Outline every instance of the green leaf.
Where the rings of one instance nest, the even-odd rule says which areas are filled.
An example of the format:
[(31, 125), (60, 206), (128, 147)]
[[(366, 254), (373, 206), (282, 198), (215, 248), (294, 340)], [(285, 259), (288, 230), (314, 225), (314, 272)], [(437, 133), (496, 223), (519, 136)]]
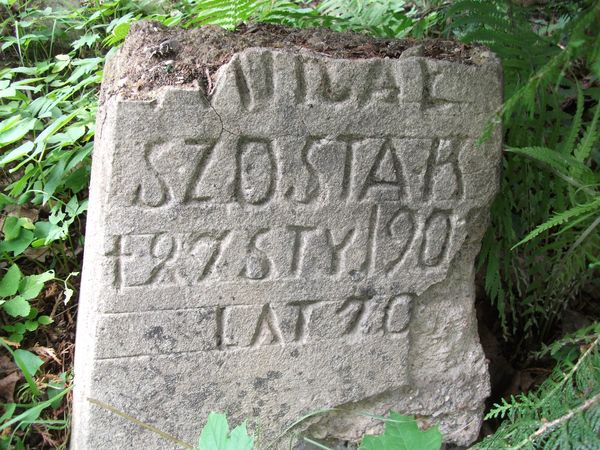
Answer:
[(3, 404), (5, 411), (0, 417), (0, 423), (2, 423), (6, 421), (11, 419), (14, 413), (16, 408), (16, 404), (14, 403), (11, 403), (7, 404)]
[(18, 322), (12, 325), (6, 325), (1, 328), (4, 330), (13, 333), (19, 334), (23, 335), (26, 331), (26, 329), (23, 323)]
[(93, 44), (97, 42), (97, 40), (101, 37), (96, 33), (92, 34), (86, 34), (82, 36), (71, 44), (73, 49), (76, 50), (84, 46), (91, 48)]
[(5, 302), (2, 307), (6, 312), (9, 315), (13, 317), (27, 317), (30, 311), (31, 307), (27, 300), (21, 296), (17, 296)]
[(10, 216), (5, 219), (3, 229), (5, 240), (0, 243), (0, 250), (6, 252), (13, 252), (15, 256), (16, 256), (23, 252), (30, 244), (33, 240), (34, 233), (30, 230), (35, 228), (30, 219), (26, 218), (21, 218)]
[(25, 141), (23, 144), (7, 153), (0, 158), (0, 166), (3, 166), (24, 156), (28, 154), (34, 147), (33, 141)]
[(432, 427), (425, 431), (421, 431), (418, 426), (414, 417), (404, 416), (396, 412), (390, 412), (388, 419), (385, 419), (385, 423), (384, 434), (377, 436), (365, 436), (358, 450), (411, 450), (415, 449), (424, 450), (440, 450), (442, 443), (442, 436), (437, 427)]
[(113, 29), (112, 34), (108, 36), (105, 40), (106, 43), (113, 46), (118, 43), (125, 39), (125, 38), (129, 32), (131, 24), (129, 23), (120, 23)]
[(62, 226), (59, 226), (54, 223), (51, 223), (47, 221), (40, 221), (35, 224), (36, 228), (35, 233), (36, 240), (32, 244), (33, 247), (38, 247), (46, 245), (55, 240), (62, 239), (67, 236)]
[(68, 389), (64, 380), (58, 381), (53, 381), (49, 383), (47, 391), (48, 399), (52, 401), (51, 406), (54, 409), (58, 408), (61, 405), (64, 394)]
[(54, 322), (52, 318), (46, 315), (41, 315), (43, 316), (38, 317), (37, 322), (41, 325), (46, 325), (50, 324)]
[(66, 163), (65, 159), (61, 159), (52, 168), (49, 173), (43, 189), (44, 193), (43, 198), (43, 204), (46, 204), (48, 200), (52, 197), (57, 188), (61, 183), (62, 181)]
[(83, 166), (76, 170), (67, 177), (64, 182), (64, 186), (69, 189), (75, 194), (81, 191), (89, 182), (89, 167)]
[(21, 343), (24, 337), (22, 333), (12, 333), (14, 334), (10, 334), (8, 338), (9, 341), (17, 343)]
[(600, 211), (600, 195), (587, 204), (579, 205), (564, 211), (558, 212), (545, 222), (539, 225), (533, 230), (527, 234), (524, 238), (512, 247), (513, 249), (535, 238), (544, 232), (554, 227), (565, 223), (584, 214), (591, 214)]
[(38, 322), (33, 320), (26, 320), (24, 324), (26, 329), (31, 332), (37, 330), (39, 326)]
[(202, 431), (199, 440), (199, 450), (252, 450), (254, 445), (254, 440), (253, 436), (249, 435), (247, 431), (246, 424), (242, 423), (229, 433), (229, 426), (225, 415), (220, 413), (210, 413), (206, 424)]
[(0, 136), (9, 131), (17, 124), (22, 120), (22, 119), (21, 115), (17, 114), (12, 116), (5, 120), (1, 122), (0, 123)]
[(583, 137), (574, 151), (574, 156), (577, 161), (584, 162), (586, 158), (588, 158), (594, 148), (598, 149), (598, 134), (597, 130), (600, 117), (600, 104), (597, 104), (593, 118), (588, 127)]
[(25, 423), (30, 422), (36, 420), (44, 409), (55, 404), (59, 398), (64, 397), (71, 389), (71, 387), (68, 387), (46, 401), (35, 404), (22, 413), (5, 422), (0, 423), (0, 432), (10, 427), (16, 423)]
[(28, 230), (22, 230), (20, 234), (18, 239), (13, 240), (9, 241), (4, 241), (0, 242), (0, 251), (5, 252), (12, 252), (14, 256), (18, 256), (26, 250), (33, 241), (33, 232)]
[(227, 442), (226, 450), (252, 450), (254, 446), (254, 438), (248, 434), (247, 430), (246, 423), (242, 423), (242, 424), (233, 429)]
[(227, 450), (227, 443), (229, 431), (227, 420), (225, 415), (220, 413), (210, 412), (207, 422), (201, 433), (199, 440), (199, 448), (203, 450)]
[(98, 69), (100, 64), (103, 62), (103, 58), (97, 57), (96, 58), (76, 59), (72, 61), (72, 65), (76, 67), (68, 79), (66, 83), (72, 83), (76, 81), (83, 76), (88, 74)]
[(9, 216), (5, 218), (3, 226), (4, 238), (9, 241), (18, 238), (22, 226), (18, 217), (13, 216)]
[(40, 391), (37, 387), (33, 378), (37, 372), (39, 368), (43, 365), (43, 361), (36, 355), (28, 351), (20, 349), (18, 349), (13, 352), (14, 361), (23, 373), (34, 395), (40, 395)]
[(13, 264), (8, 270), (0, 282), (0, 297), (7, 297), (15, 295), (18, 289), (19, 283), (22, 276), (21, 272), (19, 268), (16, 264)]
[(24, 277), (21, 281), (19, 287), (19, 293), (26, 299), (32, 299), (38, 296), (44, 286), (44, 283), (48, 281), (53, 279), (55, 275), (53, 271), (48, 271), (38, 275), (32, 275)]
[(5, 146), (21, 139), (35, 127), (37, 119), (33, 118), (23, 119), (17, 122), (10, 128), (0, 134), (0, 147)]

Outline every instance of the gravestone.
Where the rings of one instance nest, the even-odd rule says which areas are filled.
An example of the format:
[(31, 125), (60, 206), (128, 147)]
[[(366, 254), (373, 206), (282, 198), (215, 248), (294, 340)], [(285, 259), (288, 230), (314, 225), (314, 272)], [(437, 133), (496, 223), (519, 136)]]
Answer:
[(178, 448), (172, 443), (88, 400), (94, 399), (193, 444), (209, 412), (225, 411), (233, 424), (248, 419), (263, 435), (265, 444), (296, 419), (322, 408), (338, 408), (337, 412), (309, 419), (299, 426), (316, 438), (357, 441), (364, 432), (377, 432), (381, 424), (357, 413), (383, 414), (390, 409), (421, 416), (424, 425), (438, 423), (446, 441), (466, 445), (477, 437), (489, 384), (487, 364), (478, 339), (474, 306), (474, 262), (498, 185), (501, 141), (498, 129), (479, 147), (476, 142), (501, 100), (500, 62), (484, 49), (433, 41), (414, 46), (398, 41), (377, 41), (360, 35), (261, 27), (230, 33), (209, 27), (191, 31), (168, 31), (150, 22), (135, 25), (122, 51), (108, 62), (98, 114), (77, 339), (72, 449)]

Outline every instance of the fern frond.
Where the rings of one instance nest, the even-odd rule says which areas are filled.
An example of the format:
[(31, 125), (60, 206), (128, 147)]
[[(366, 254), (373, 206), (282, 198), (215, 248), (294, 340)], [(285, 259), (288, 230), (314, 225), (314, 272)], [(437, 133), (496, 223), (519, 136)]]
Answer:
[(597, 209), (600, 214), (600, 195), (591, 201), (585, 204), (576, 206), (565, 211), (557, 213), (549, 220), (538, 226), (527, 235), (519, 242), (512, 247), (513, 249), (535, 238), (544, 232), (554, 227), (562, 224), (574, 218), (590, 212), (595, 212)]
[(582, 162), (586, 160), (590, 155), (594, 145), (598, 146), (598, 123), (600, 116), (600, 103), (596, 105), (594, 116), (588, 127), (583, 137), (574, 152), (574, 157), (577, 161)]
[(572, 120), (572, 124), (568, 136), (560, 148), (561, 153), (565, 154), (572, 154), (572, 149), (574, 148), (576, 139), (579, 132), (581, 128), (583, 115), (584, 105), (584, 98), (583, 91), (579, 82), (576, 82), (577, 96), (576, 112)]
[(233, 29), (238, 25), (249, 20), (252, 16), (257, 14), (262, 10), (271, 6), (272, 4), (271, 0), (204, 0), (195, 4), (192, 10), (193, 19), (186, 22), (186, 27), (208, 24), (215, 24), (227, 29)]
[(513, 147), (507, 147), (505, 151), (526, 156), (542, 163), (544, 163), (566, 176), (571, 176), (574, 174), (579, 177), (584, 178), (588, 181), (593, 174), (590, 168), (580, 161), (569, 155), (565, 155), (557, 151), (544, 147), (536, 146), (517, 148)]

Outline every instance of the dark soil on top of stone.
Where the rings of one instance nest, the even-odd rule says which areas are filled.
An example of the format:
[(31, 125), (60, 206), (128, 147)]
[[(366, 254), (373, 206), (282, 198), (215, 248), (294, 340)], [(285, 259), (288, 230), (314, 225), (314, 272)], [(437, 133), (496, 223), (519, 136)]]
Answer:
[(407, 50), (413, 55), (459, 62), (466, 64), (477, 64), (481, 51), (487, 51), (484, 47), (464, 44), (449, 40), (405, 40), (373, 38), (361, 33), (349, 32), (340, 33), (325, 29), (297, 29), (271, 24), (242, 25), (234, 31), (228, 31), (216, 26), (206, 26), (189, 30), (166, 27), (157, 22), (141, 21), (133, 24), (123, 47), (120, 51), (120, 67), (115, 68), (117, 73), (111, 73), (113, 88), (126, 97), (144, 98), (150, 91), (166, 85), (188, 86), (197, 84), (205, 93), (210, 93), (216, 71), (230, 60), (234, 54), (250, 47), (264, 47), (296, 51), (307, 50), (326, 57), (351, 59), (368, 58), (398, 58)]

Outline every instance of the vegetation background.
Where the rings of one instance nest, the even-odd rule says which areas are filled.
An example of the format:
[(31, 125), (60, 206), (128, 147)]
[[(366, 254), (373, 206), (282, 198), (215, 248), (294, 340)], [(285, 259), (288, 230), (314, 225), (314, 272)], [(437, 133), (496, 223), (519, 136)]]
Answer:
[(284, 0), (56, 1), (0, 0), (0, 208), (2, 212), (0, 251), (0, 417), (0, 449), (63, 449), (68, 443), (71, 381), (77, 297), (98, 92), (105, 57), (120, 45), (134, 20), (152, 19), (169, 26), (195, 27), (212, 22), (230, 29), (251, 20), (300, 27), (324, 27), (368, 33), (376, 36), (414, 39), (445, 38), (485, 44), (501, 57), (504, 69), (505, 106), (490, 120), (490, 129), (501, 121), (505, 130), (502, 190), (492, 208), (492, 223), (479, 254), (480, 290), (478, 297), (482, 338), (490, 359), (494, 391), (481, 440), (475, 448), (600, 448), (600, 282), (597, 275), (600, 268), (600, 157), (599, 132), (600, 110), (600, 2), (592, 0), (568, 1), (546, 0), (330, 0), (316, 1)]

